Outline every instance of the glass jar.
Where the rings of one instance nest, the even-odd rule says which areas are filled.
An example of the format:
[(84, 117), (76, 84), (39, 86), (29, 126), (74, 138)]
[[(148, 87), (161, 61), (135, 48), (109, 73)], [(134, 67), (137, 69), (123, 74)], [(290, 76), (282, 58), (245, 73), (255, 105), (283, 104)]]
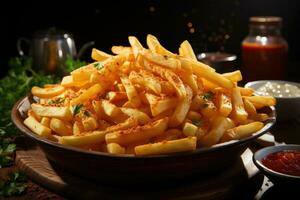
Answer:
[(281, 30), (282, 18), (278, 17), (251, 17), (249, 27), (249, 33), (247, 37), (243, 40), (242, 45), (242, 72), (245, 82), (256, 80), (267, 79), (279, 80), (285, 78), (286, 71), (287, 67), (287, 60), (288, 46), (287, 42), (281, 35)]

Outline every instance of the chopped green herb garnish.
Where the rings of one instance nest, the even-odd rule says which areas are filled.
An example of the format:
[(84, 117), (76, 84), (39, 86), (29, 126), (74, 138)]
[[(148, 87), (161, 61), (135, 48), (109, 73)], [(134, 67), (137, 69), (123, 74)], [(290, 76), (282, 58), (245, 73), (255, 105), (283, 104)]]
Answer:
[(9, 175), (11, 176), (4, 182), (5, 181), (0, 181), (0, 197), (8, 197), (21, 194), (25, 191), (26, 187), (24, 184), (24, 183), (26, 180), (26, 178), (24, 174), (17, 172), (15, 172)]
[(198, 127), (201, 127), (203, 124), (204, 123), (200, 120), (196, 119), (193, 119), (191, 120), (194, 125)]
[(90, 117), (91, 116), (90, 112), (89, 112), (85, 110), (84, 113), (85, 116)]
[(210, 90), (209, 92), (206, 92), (203, 96), (202, 98), (205, 100), (211, 100), (213, 98), (214, 94), (214, 92), (213, 94)]
[(83, 105), (81, 104), (74, 106), (73, 109), (73, 114), (75, 115), (79, 113)]
[(96, 63), (94, 63), (94, 67), (98, 70), (101, 70), (104, 66), (102, 63), (98, 62)]
[(66, 98), (59, 97), (56, 99), (48, 101), (48, 104), (51, 104), (49, 105), (54, 104), (60, 104), (64, 103), (65, 99)]

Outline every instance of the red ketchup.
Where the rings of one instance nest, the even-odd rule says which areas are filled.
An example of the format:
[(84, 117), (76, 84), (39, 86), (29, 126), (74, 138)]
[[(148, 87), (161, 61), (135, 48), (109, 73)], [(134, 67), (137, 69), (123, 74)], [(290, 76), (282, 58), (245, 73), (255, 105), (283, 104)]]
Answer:
[(287, 62), (287, 51), (288, 47), (284, 44), (279, 44), (263, 45), (247, 43), (243, 43), (242, 47), (243, 67), (243, 71), (245, 75), (245, 79), (248, 81), (267, 79), (282, 79), (284, 78)]
[(268, 168), (280, 173), (297, 176), (300, 176), (300, 151), (294, 150), (287, 150), (283, 151), (277, 152), (270, 154), (264, 158), (263, 157), (262, 163)]

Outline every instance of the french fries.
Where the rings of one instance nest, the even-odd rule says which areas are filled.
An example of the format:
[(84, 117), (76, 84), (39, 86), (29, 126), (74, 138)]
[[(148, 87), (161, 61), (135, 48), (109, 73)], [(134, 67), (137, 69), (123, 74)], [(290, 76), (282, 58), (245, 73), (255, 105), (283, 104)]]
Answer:
[(190, 43), (186, 40), (179, 46), (179, 55), (170, 51), (163, 47), (155, 36), (149, 34), (146, 41), (147, 47), (142, 46), (141, 42), (134, 36), (128, 36), (129, 46), (115, 46), (111, 47), (112, 55), (96, 49), (92, 50), (92, 59), (96, 61), (79, 68), (62, 78), (61, 84), (46, 85), (42, 88), (36, 86), (32, 88), (31, 93), (39, 99), (39, 103), (32, 103), (24, 123), (31, 131), (41, 136), (64, 145), (73, 146), (87, 150), (100, 151), (111, 154), (133, 154), (139, 156), (166, 154), (189, 151), (193, 151), (197, 148), (210, 147), (223, 142), (242, 139), (251, 135), (262, 129), (264, 122), (270, 117), (260, 108), (276, 105), (274, 97), (264, 96), (253, 96), (254, 90), (237, 86), (242, 79), (242, 75), (239, 70), (227, 73), (220, 74), (211, 67), (198, 61)]
[(35, 96), (42, 98), (50, 98), (58, 95), (65, 91), (65, 88), (62, 86), (58, 86), (47, 88), (42, 88), (35, 86), (31, 89), (31, 93)]
[(51, 129), (50, 129), (47, 127), (38, 122), (34, 117), (30, 116), (24, 120), (24, 124), (31, 130), (35, 133), (41, 136), (42, 137), (46, 137), (46, 138), (50, 136), (51, 134)]

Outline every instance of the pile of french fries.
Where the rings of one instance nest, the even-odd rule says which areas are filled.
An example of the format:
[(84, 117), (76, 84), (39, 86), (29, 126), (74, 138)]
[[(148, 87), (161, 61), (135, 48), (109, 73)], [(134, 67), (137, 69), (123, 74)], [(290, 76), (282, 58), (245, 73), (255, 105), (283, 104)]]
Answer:
[(173, 53), (164, 48), (154, 35), (147, 35), (147, 48), (143, 47), (136, 37), (129, 36), (130, 47), (112, 46), (112, 55), (93, 48), (91, 57), (96, 61), (75, 70), (63, 78), (60, 84), (46, 85), (42, 88), (34, 86), (31, 91), (33, 95), (39, 98), (39, 103), (33, 103), (24, 124), (35, 133), (41, 136), (65, 145), (114, 154), (125, 154), (142, 155), (165, 154), (195, 150), (197, 148), (210, 147), (216, 144), (248, 137), (262, 128), (269, 115), (258, 112), (263, 107), (275, 105), (275, 98), (268, 96), (253, 96), (253, 89), (240, 87), (236, 84), (243, 79), (240, 71), (222, 74), (217, 73), (214, 69), (198, 61), (191, 46), (187, 40), (180, 45), (179, 54)]

